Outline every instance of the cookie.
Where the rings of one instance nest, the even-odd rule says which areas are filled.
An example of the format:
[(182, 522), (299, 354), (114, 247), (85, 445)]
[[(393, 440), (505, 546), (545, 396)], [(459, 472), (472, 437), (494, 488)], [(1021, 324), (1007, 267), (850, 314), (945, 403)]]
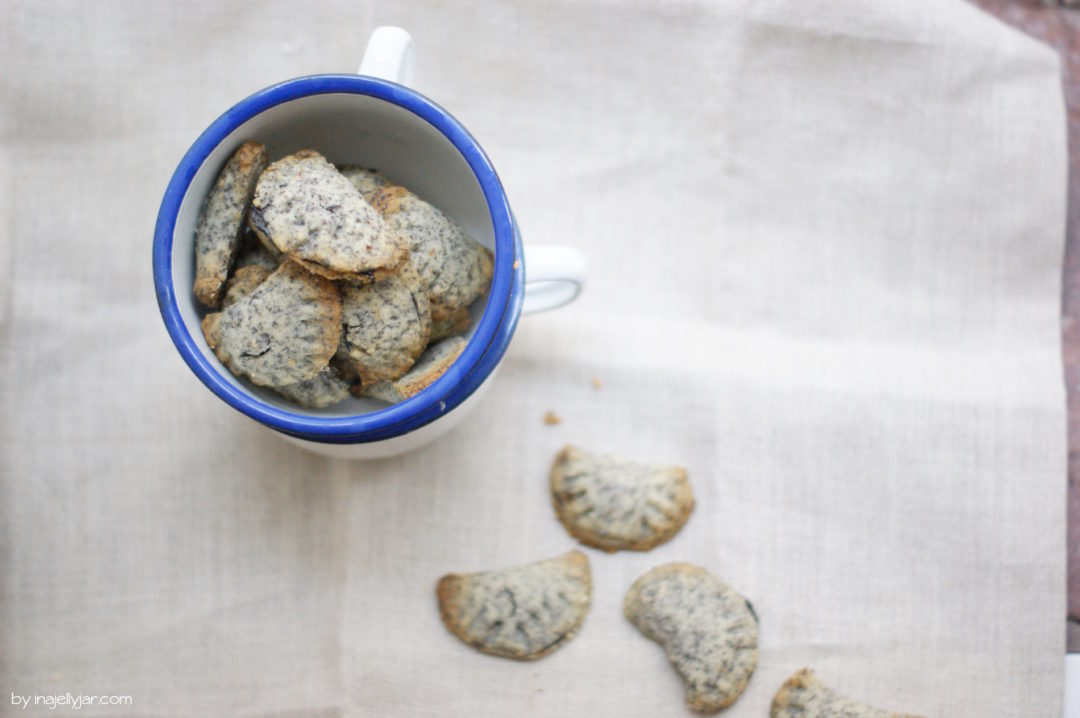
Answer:
[(550, 471), (550, 483), (555, 512), (567, 531), (585, 545), (611, 552), (619, 550), (648, 550), (671, 539), (683, 527), (695, 505), (685, 468), (644, 464), (610, 456), (596, 455), (573, 446), (566, 446), (557, 455)]
[(416, 362), (408, 372), (396, 380), (379, 382), (354, 389), (354, 392), (391, 403), (397, 403), (415, 395), (432, 384), (444, 374), (465, 349), (467, 342), (463, 337), (453, 337), (429, 346), (418, 358)]
[(241, 231), (242, 238), (240, 250), (234, 264), (234, 272), (244, 267), (251, 266), (259, 266), (272, 272), (280, 265), (283, 255), (274, 248), (270, 251), (250, 226), (246, 222)]
[(339, 343), (342, 331), (340, 295), (332, 282), (312, 274), (293, 262), (286, 262), (246, 296), (219, 313), (207, 315), (203, 322), (203, 330), (208, 344), (222, 362), (237, 376), (245, 376), (258, 385), (280, 388), (311, 379), (327, 366)]
[(367, 169), (357, 166), (341, 166), (338, 171), (349, 180), (353, 185), (369, 202), (374, 194), (383, 187), (392, 186), (392, 181), (374, 169)]
[(330, 361), (330, 366), (336, 369), (343, 380), (351, 387), (360, 383), (359, 374), (352, 359), (349, 356), (344, 344), (344, 329), (342, 335), (342, 341)]
[(245, 297), (270, 276), (273, 270), (269, 270), (260, 265), (251, 265), (238, 268), (227, 282), (227, 287), (222, 302), (222, 307), (228, 307)]
[(265, 234), (261, 234), (254, 229), (251, 216), (250, 209), (246, 224), (258, 241), (260, 245), (273, 260), (279, 265), (288, 257), (275, 246)]
[(447, 317), (454, 311), (468, 306), (489, 287), (493, 271), (493, 259), (490, 251), (472, 239), (465, 230), (436, 208), (399, 186), (382, 188), (372, 196), (371, 203), (383, 216), (390, 227), (407, 238), (410, 252), (410, 263), (422, 278), (429, 292), (433, 320), (439, 321)]
[(770, 718), (920, 718), (912, 715), (903, 715), (872, 707), (840, 695), (835, 691), (821, 682), (810, 669), (803, 668), (792, 675), (781, 687), (775, 696), (770, 711)]
[(437, 321), (433, 321), (431, 329), (431, 336), (429, 341), (434, 342), (449, 337), (463, 334), (468, 331), (471, 325), (471, 318), (468, 310), (465, 306), (452, 311), (446, 316)]
[(591, 574), (587, 558), (577, 550), (558, 557), (505, 569), (481, 573), (444, 575), (437, 584), (437, 595), (441, 619), (448, 630), (464, 642), (485, 653), (520, 660), (531, 660), (547, 655), (572, 638), (583, 622), (591, 602)]
[(205, 305), (214, 309), (220, 305), (229, 271), (240, 245), (240, 230), (260, 174), (266, 168), (267, 154), (265, 146), (254, 142), (244, 142), (226, 163), (202, 205), (195, 229), (195, 277), (193, 289), (196, 298)]
[(349, 396), (349, 384), (343, 378), (336, 368), (329, 366), (322, 370), (312, 378), (296, 384), (274, 388), (277, 392), (306, 408), (324, 408), (340, 402)]
[(344, 283), (340, 286), (342, 297), (344, 330), (342, 345), (362, 383), (368, 383), (396, 379), (408, 371), (428, 344), (431, 327), (430, 307), (426, 291), (415, 272), (407, 267), (397, 275), (388, 277), (375, 283), (355, 286)]
[(394, 232), (348, 180), (320, 154), (312, 150), (303, 150), (271, 164), (259, 178), (249, 214), (249, 223), (258, 235), (310, 271), (330, 279), (347, 279), (372, 282), (398, 272), (408, 259), (408, 248), (404, 239)]
[(625, 596), (624, 615), (643, 635), (663, 646), (668, 659), (685, 683), (686, 702), (692, 710), (704, 713), (714, 713), (732, 704), (744, 690), (756, 666), (758, 657), (758, 621), (750, 603), (726, 584), (700, 567), (685, 563), (671, 563), (650, 570), (634, 583)]

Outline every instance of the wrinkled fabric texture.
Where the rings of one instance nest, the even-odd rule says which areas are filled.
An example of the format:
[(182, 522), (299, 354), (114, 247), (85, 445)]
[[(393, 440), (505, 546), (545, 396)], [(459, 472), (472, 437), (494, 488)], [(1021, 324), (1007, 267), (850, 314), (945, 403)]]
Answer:
[[(130, 694), (132, 706), (81, 709), (83, 716), (644, 716), (684, 714), (682, 687), (658, 646), (642, 638), (620, 613), (624, 591), (649, 567), (676, 560), (702, 564), (751, 600), (761, 620), (760, 666), (728, 717), (762, 716), (784, 678), (806, 665), (839, 691), (894, 710), (947, 717), (1060, 716), (1064, 596), (1065, 420), (1059, 340), (1059, 293), (1065, 207), (1065, 126), (1056, 56), (959, 0), (741, 0), (664, 2), (360, 2), (6, 3), (0, 100), (0, 715), (56, 715), (42, 705), (14, 709), (7, 694)], [(576, 245), (590, 257), (590, 286), (571, 308), (522, 320), (491, 392), (459, 429), (431, 446), (396, 460), (357, 464), (320, 458), (280, 441), (205, 391), (173, 349), (156, 310), (150, 267), (151, 234), (162, 193), (183, 152), (215, 117), (250, 92), (294, 75), (355, 70), (370, 30), (385, 23), (405, 26), (417, 39), (417, 88), (458, 116), (491, 155), (529, 244)], [(608, 555), (591, 550), (594, 604), (578, 636), (551, 656), (526, 665), (477, 654), (441, 627), (433, 593), (438, 576), (553, 557), (575, 546), (552, 512), (546, 472), (565, 442), (638, 460), (687, 466), (698, 507), (676, 539), (648, 553)], [(564, 418), (556, 427), (541, 422), (548, 409)]]

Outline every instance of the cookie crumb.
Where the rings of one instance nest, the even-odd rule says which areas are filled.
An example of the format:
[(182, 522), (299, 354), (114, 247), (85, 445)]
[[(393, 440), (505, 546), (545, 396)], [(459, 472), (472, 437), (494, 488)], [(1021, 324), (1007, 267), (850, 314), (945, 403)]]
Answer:
[(543, 417), (544, 424), (549, 426), (561, 424), (563, 419), (558, 415), (552, 411), (546, 411)]
[(599, 390), (603, 388), (603, 381), (599, 378), (594, 376), (591, 380), (591, 384), (595, 390)]

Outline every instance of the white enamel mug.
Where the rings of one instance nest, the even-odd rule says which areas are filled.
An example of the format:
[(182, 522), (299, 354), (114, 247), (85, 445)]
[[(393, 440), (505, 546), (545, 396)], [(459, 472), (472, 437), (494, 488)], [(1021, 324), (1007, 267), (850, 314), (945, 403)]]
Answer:
[[(526, 251), (501, 182), (479, 144), (449, 112), (408, 87), (413, 75), (413, 42), (401, 28), (383, 27), (373, 32), (358, 75), (315, 75), (289, 80), (256, 93), (231, 108), (202, 133), (182, 159), (167, 188), (156, 223), (153, 252), (153, 269), (159, 308), (172, 341), (197, 377), (223, 401), (294, 443), (319, 453), (342, 458), (375, 459), (403, 453), (434, 440), (458, 424), (490, 385), (521, 315), (560, 307), (576, 298), (586, 281), (586, 260), (578, 250), (565, 247), (530, 247)], [(200, 206), (222, 166), (240, 144), (250, 139), (266, 144), (271, 161), (304, 148), (315, 149), (335, 163), (374, 167), (444, 211), (494, 253), (494, 273), (490, 290), (469, 309), (472, 319), (466, 350), (441, 378), (415, 396), (392, 406), (369, 399), (352, 398), (324, 410), (303, 410), (275, 393), (234, 377), (210, 351), (199, 328), (202, 314), (192, 292), (194, 272), (194, 230)]]

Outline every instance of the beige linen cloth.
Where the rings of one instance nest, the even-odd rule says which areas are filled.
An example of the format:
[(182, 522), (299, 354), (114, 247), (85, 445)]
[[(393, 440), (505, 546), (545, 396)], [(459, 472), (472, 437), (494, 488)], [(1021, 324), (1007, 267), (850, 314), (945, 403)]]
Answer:
[[(701, 563), (751, 598), (761, 618), (760, 666), (729, 717), (765, 716), (775, 690), (793, 670), (811, 665), (829, 685), (889, 708), (938, 717), (1060, 716), (1063, 646), (1065, 426), (1059, 347), (1059, 279), (1065, 210), (1065, 131), (1057, 61), (1052, 52), (958, 0), (454, 3), (346, 1), (330, 3), (5, 2), (0, 89), (0, 715), (55, 715), (70, 708), (16, 710), (8, 694), (132, 695), (132, 706), (82, 709), (82, 715), (193, 716), (686, 716), (681, 685), (660, 651), (621, 617), (622, 594), (645, 569), (677, 559)], [(491, 393), (456, 433), (400, 459), (358, 465), (316, 457), (281, 441), (212, 397), (177, 356), (159, 319), (152, 289), (149, 248), (157, 207), (173, 167), (200, 131), (238, 98), (288, 76), (355, 69), (368, 33), (380, 23), (406, 26), (418, 41), (418, 86), (473, 130), (499, 170), (528, 243), (574, 244), (591, 257), (591, 283), (578, 304), (522, 321)], [(557, 448), (567, 443), (688, 466), (699, 506), (680, 536), (650, 553), (608, 555), (587, 549), (594, 573), (594, 603), (579, 636), (548, 658), (523, 665), (475, 653), (442, 629), (433, 590), (443, 572), (481, 570), (552, 556), (575, 546), (551, 511), (546, 470)], [(559, 427), (541, 424), (547, 409), (565, 418)]]

